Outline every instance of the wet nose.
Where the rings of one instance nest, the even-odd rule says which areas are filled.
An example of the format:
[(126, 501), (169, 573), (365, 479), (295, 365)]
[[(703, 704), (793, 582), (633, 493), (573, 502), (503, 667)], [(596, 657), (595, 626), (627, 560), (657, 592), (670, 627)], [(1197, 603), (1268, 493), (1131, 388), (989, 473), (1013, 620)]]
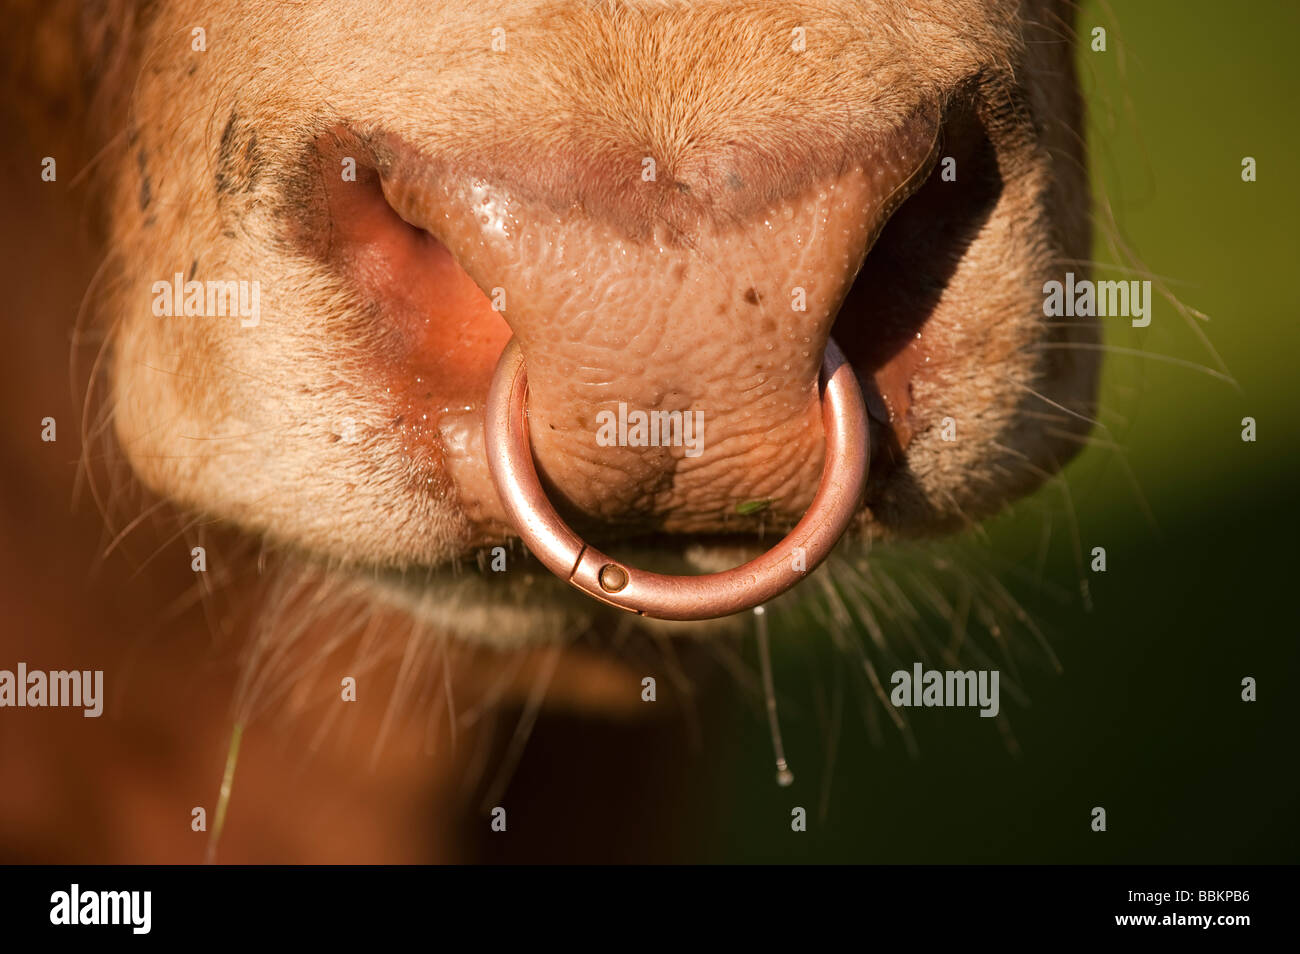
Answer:
[(521, 348), (527, 366), (529, 425), (537, 468), (558, 502), (600, 521), (637, 521), (677, 533), (720, 530), (748, 507), (795, 519), (808, 506), (821, 474), (824, 441), (817, 389), (818, 369), (837, 310), (879, 229), (934, 156), (936, 123), (920, 116), (834, 165), (809, 157), (799, 169), (777, 161), (740, 161), (737, 154), (686, 164), (650, 154), (613, 163), (531, 155), (484, 172), (395, 161), (384, 177), (384, 190), (392, 206), (440, 240), (501, 313)]

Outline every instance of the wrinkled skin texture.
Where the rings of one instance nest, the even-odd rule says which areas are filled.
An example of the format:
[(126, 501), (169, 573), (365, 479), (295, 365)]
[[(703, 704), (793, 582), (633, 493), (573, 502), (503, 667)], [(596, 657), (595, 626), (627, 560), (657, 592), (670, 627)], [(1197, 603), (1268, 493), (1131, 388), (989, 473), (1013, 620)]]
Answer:
[[(87, 298), (105, 338), (101, 396), (119, 454), (153, 496), (304, 565), (326, 567), (397, 629), (406, 615), (471, 644), (521, 645), (614, 630), (612, 618), (562, 591), (535, 565), (501, 575), (454, 572), (511, 537), (483, 458), (482, 410), (497, 355), (514, 334), (527, 359), (537, 466), (565, 515), (594, 538), (697, 570), (734, 564), (765, 533), (789, 527), (809, 504), (822, 467), (815, 373), (832, 334), (857, 370), (872, 416), (872, 472), (853, 540), (950, 532), (1034, 489), (1073, 455), (1095, 399), (1094, 325), (1044, 322), (1041, 285), (1089, 255), (1088, 195), (1065, 2), (753, 2), (191, 3), (164, 0), (142, 11), (123, 3), (80, 13), (65, 4), (46, 8), (25, 81), (64, 111), (42, 116), (90, 171), (106, 257)], [(596, 415), (622, 401), (633, 407), (705, 411), (706, 453), (595, 445)], [(152, 285), (179, 272), (188, 279), (260, 282), (260, 319), (157, 317)], [(582, 711), (618, 712), (640, 683), (626, 667), (563, 651), (551, 700)], [(530, 658), (505, 700), (527, 695), (537, 663)], [(480, 689), (490, 664), (464, 664), (455, 676)], [(742, 515), (736, 505), (767, 500), (760, 519)], [(1056, 408), (1073, 415), (1047, 428), (1040, 411)], [(956, 158), (956, 182), (940, 178), (943, 158)], [(201, 25), (208, 49), (194, 52), (190, 32)], [(807, 49), (791, 49), (793, 28), (802, 27)]]

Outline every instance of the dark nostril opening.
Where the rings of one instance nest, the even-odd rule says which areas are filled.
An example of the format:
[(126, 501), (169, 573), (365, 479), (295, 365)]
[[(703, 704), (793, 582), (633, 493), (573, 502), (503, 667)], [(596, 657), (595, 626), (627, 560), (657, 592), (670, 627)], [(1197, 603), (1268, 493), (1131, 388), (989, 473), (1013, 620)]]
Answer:
[[(952, 275), (993, 210), (1003, 186), (994, 146), (972, 100), (966, 100), (951, 110), (944, 123), (940, 159), (923, 185), (899, 207), (885, 226), (849, 290), (832, 333), (848, 358), (860, 372), (874, 372), (915, 338), (938, 303)], [(946, 168), (956, 176), (952, 182), (944, 178)]]
[(995, 207), (1003, 187), (996, 150), (975, 98), (964, 96), (951, 106), (943, 124), (940, 157), (925, 182), (897, 209), (885, 225), (850, 288), (831, 333), (862, 380), (881, 443), (872, 459), (873, 477), (897, 464), (910, 438), (911, 373), (915, 364), (923, 360), (923, 331), (955, 271)]

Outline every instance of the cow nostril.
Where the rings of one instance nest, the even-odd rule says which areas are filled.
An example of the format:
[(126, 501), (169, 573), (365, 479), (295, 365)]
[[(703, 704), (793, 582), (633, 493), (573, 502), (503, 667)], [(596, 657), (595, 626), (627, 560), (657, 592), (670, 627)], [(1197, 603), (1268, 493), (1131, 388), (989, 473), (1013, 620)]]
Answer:
[(889, 218), (846, 295), (832, 333), (861, 378), (880, 433), (872, 468), (884, 469), (895, 464), (914, 436), (911, 383), (914, 373), (935, 355), (925, 333), (931, 314), (937, 309), (954, 273), (995, 207), (1003, 185), (996, 152), (974, 100), (963, 95), (951, 102), (942, 129), (944, 159)]
[(390, 403), (391, 421), (406, 434), (404, 443), (417, 456), (427, 456), (438, 440), (440, 419), (449, 412), (463, 412), (487, 388), (495, 362), (511, 333), (499, 314), (442, 241), (423, 228), (404, 219), (385, 197), (379, 159), (364, 141), (345, 130), (336, 129), (313, 140), (305, 157), (300, 178), (287, 191), (285, 208), (291, 242), (300, 252), (329, 267), (341, 297), (362, 303), (362, 309), (346, 309), (350, 325), (337, 329), (339, 345), (355, 352), (349, 364), (363, 373), (357, 380)]

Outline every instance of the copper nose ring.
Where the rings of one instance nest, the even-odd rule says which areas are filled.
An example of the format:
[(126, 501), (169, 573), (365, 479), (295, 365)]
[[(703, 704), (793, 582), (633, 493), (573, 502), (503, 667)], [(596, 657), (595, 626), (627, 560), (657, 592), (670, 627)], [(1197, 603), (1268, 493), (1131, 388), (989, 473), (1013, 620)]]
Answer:
[(819, 380), (826, 451), (821, 481), (810, 507), (791, 532), (766, 553), (732, 570), (696, 576), (665, 575), (627, 566), (584, 542), (561, 520), (541, 486), (532, 455), (526, 409), (527, 377), (523, 355), (516, 339), (510, 339), (499, 360), (486, 404), (486, 448), (491, 475), (508, 515), (526, 546), (549, 570), (599, 601), (645, 616), (670, 620), (697, 620), (725, 616), (759, 605), (792, 587), (820, 564), (849, 526), (863, 492), (869, 464), (869, 441), (866, 408), (853, 370), (833, 341), (828, 340)]

